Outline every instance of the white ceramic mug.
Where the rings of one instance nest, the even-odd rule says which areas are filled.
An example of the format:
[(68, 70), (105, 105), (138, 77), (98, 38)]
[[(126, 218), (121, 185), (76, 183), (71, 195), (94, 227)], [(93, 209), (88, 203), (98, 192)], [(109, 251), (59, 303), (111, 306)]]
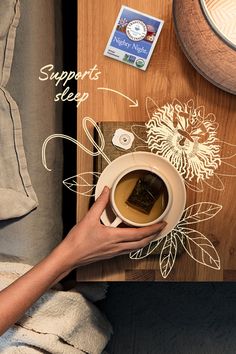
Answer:
[[(115, 220), (111, 223), (110, 227), (116, 227), (123, 222), (124, 223), (130, 226), (136, 227), (140, 227), (147, 226), (157, 223), (164, 219), (164, 218), (167, 214), (169, 211), (172, 204), (172, 190), (170, 185), (166, 177), (156, 168), (143, 165), (139, 165), (141, 166), (137, 166), (129, 168), (123, 171), (114, 182), (112, 186), (110, 197), (110, 201), (112, 209), (116, 216)], [(115, 202), (115, 194), (116, 188), (118, 184), (123, 177), (129, 173), (138, 170), (145, 170), (149, 172), (151, 172), (155, 174), (163, 180), (167, 189), (168, 195), (168, 200), (167, 205), (165, 209), (161, 215), (159, 217), (152, 221), (147, 223), (137, 223), (130, 220), (124, 217), (120, 212)]]

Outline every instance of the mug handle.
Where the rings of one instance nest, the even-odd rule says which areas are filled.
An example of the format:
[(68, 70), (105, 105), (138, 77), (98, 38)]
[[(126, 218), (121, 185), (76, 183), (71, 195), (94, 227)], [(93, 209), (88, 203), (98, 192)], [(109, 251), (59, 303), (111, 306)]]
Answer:
[(121, 224), (122, 221), (120, 217), (117, 216), (114, 221), (110, 224), (110, 227), (116, 227), (120, 224)]

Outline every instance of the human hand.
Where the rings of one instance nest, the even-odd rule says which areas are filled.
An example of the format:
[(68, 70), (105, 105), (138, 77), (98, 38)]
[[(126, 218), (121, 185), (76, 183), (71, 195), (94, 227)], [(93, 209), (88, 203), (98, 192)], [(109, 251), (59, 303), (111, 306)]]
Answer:
[(109, 188), (105, 188), (100, 196), (86, 215), (69, 233), (65, 239), (46, 257), (29, 271), (5, 289), (0, 292), (0, 311), (1, 315), (0, 328), (0, 335), (21, 317), (25, 312), (46, 290), (59, 281), (75, 267), (120, 255), (145, 246), (154, 239), (159, 232), (165, 227), (166, 223), (164, 222), (154, 225), (141, 228), (114, 228), (105, 226), (100, 223), (100, 217), (109, 200)]
[(140, 228), (115, 228), (102, 225), (100, 221), (100, 217), (106, 206), (109, 201), (109, 188), (105, 187), (102, 193), (85, 216), (69, 233), (59, 246), (61, 250), (61, 254), (63, 258), (65, 271), (69, 269), (71, 270), (76, 267), (104, 259), (108, 259), (143, 247), (150, 243), (166, 225), (164, 221), (154, 225)]

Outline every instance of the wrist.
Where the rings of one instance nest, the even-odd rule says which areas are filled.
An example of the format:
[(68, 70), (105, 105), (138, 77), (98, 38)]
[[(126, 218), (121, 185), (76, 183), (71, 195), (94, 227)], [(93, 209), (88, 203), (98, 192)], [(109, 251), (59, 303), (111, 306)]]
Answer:
[(76, 266), (73, 261), (72, 250), (71, 246), (67, 245), (67, 243), (65, 239), (51, 252), (50, 256), (53, 261), (57, 269), (59, 274), (58, 273), (59, 278), (62, 274), (68, 273), (73, 270)]

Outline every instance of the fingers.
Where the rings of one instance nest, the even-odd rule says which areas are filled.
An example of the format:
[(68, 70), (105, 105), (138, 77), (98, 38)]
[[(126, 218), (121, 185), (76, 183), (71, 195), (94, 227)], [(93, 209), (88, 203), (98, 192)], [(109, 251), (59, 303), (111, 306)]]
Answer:
[(153, 236), (153, 238), (163, 230), (167, 224), (165, 221), (160, 222), (160, 223), (145, 227), (139, 228), (122, 228), (116, 229), (117, 231), (117, 235), (119, 238), (120, 242), (134, 242)]
[(103, 212), (109, 201), (110, 189), (106, 186), (105, 186), (102, 192), (93, 205), (90, 209), (89, 212), (90, 216), (93, 215), (93, 218), (98, 219), (100, 219), (100, 217)]
[(120, 249), (120, 255), (122, 254), (126, 254), (135, 250), (137, 250), (146, 246), (156, 238), (157, 234), (153, 234), (153, 235), (146, 237), (145, 238), (135, 242), (126, 242), (120, 243), (119, 247)]

